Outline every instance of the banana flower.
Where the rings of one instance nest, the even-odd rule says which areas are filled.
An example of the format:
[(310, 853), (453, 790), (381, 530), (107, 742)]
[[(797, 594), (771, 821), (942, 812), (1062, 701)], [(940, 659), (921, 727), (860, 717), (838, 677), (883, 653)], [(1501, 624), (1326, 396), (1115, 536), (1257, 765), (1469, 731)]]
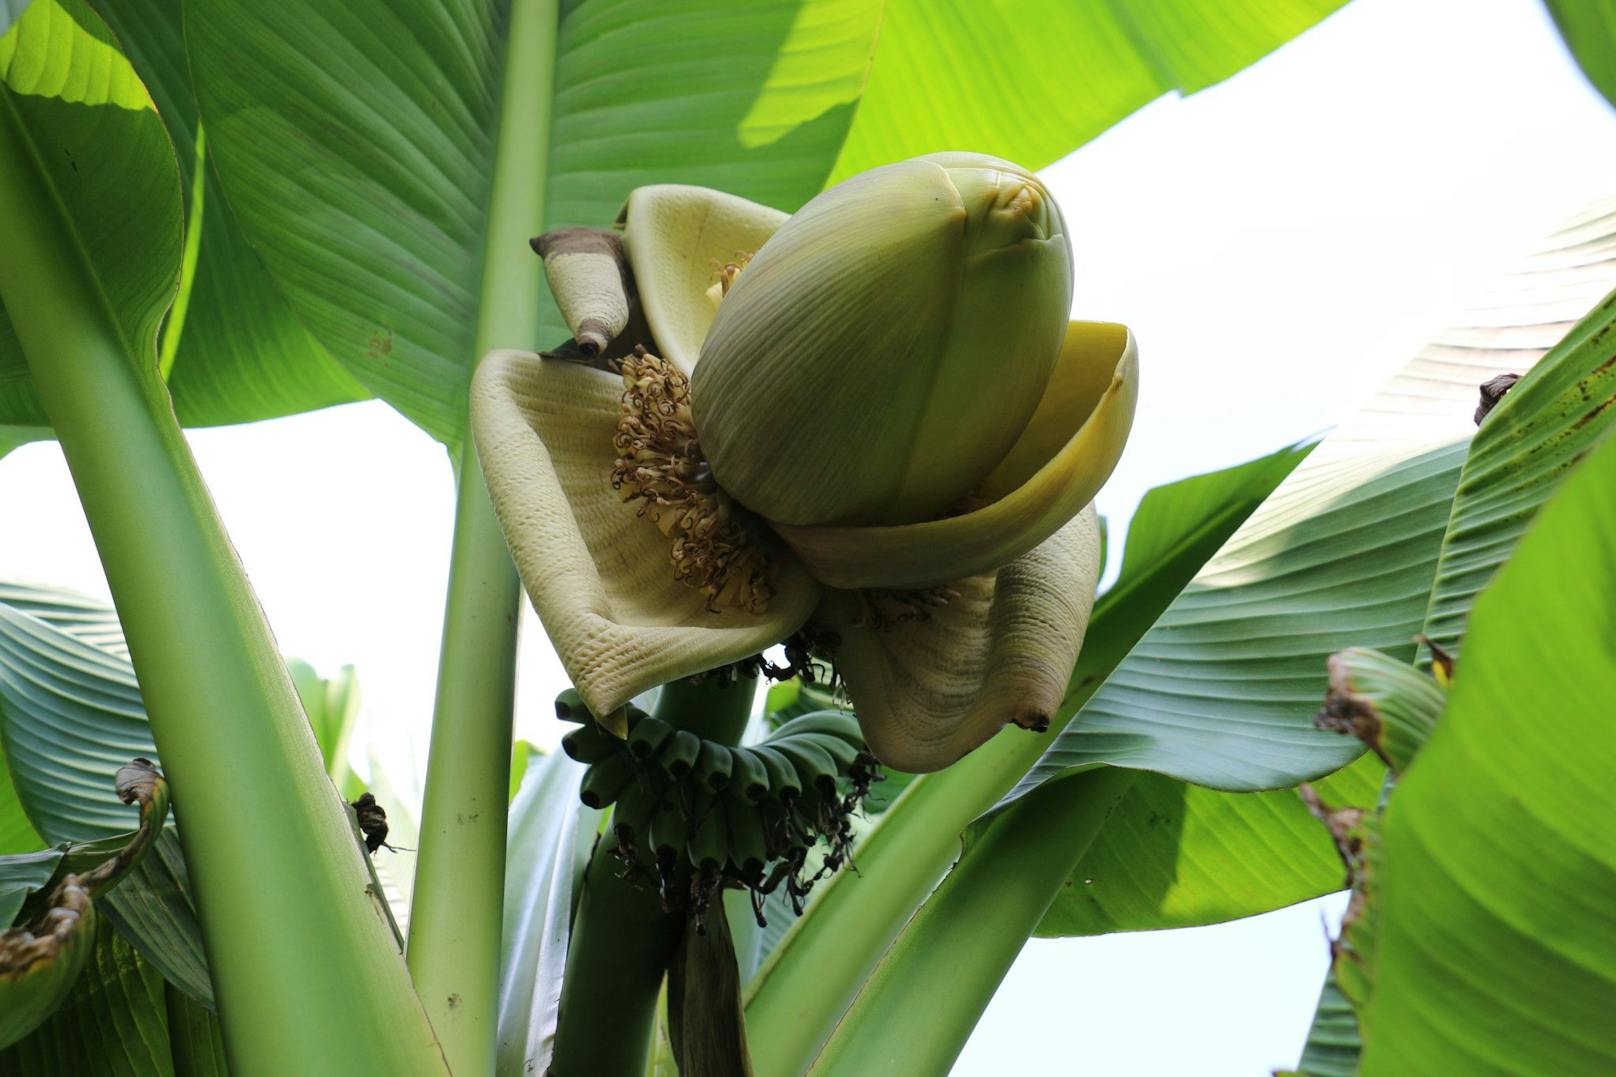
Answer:
[(1038, 179), (1011, 163), (979, 155), (949, 152), (875, 168), (828, 189), (791, 216), (709, 188), (663, 184), (635, 189), (612, 230), (566, 229), (533, 240), (572, 340), (546, 354), (496, 350), (481, 363), (472, 388), (472, 429), (492, 499), (524, 585), (583, 701), (609, 726), (629, 698), (656, 685), (744, 659), (804, 631), (834, 662), (872, 752), (886, 765), (916, 773), (948, 766), (1009, 723), (1044, 730), (1064, 695), (1090, 615), (1099, 567), (1099, 536), (1091, 500), (1116, 465), (1131, 425), (1138, 383), (1134, 337), (1123, 325), (1070, 321), (1071, 253), (1061, 213)]

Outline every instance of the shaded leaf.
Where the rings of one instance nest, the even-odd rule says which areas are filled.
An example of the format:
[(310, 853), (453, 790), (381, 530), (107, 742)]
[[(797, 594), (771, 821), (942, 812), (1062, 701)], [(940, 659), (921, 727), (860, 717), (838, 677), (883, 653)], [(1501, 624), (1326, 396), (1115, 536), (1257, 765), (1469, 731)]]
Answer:
[[(130, 829), (130, 811), (112, 794), (113, 775), (133, 756), (157, 759), (133, 670), (124, 656), (111, 612), (82, 597), (8, 584), (0, 596), (0, 734), (23, 809), (47, 841), (89, 841), (121, 834)], [(155, 854), (142, 859), (122, 886), (107, 897), (102, 910), (166, 977), (209, 1006), (213, 1003), (199, 924), (188, 889), (184, 860), (176, 835), (169, 828), (157, 841)], [(84, 639), (114, 637), (113, 650), (103, 650)], [(8, 598), (35, 609), (31, 615), (5, 603)], [(52, 617), (62, 628), (40, 618)]]
[[(527, 235), (487, 236), (496, 131), (503, 120), (549, 140), (549, 176), (541, 192), (547, 225), (608, 224), (631, 188), (651, 181), (702, 183), (790, 209), (818, 190), (843, 137), (866, 70), (880, 5), (867, 0), (840, 0), (808, 7), (782, 0), (738, 6), (711, 0), (662, 2), (651, 19), (639, 2), (569, 4), (556, 28), (537, 24), (517, 46), (530, 66), (555, 54), (553, 110), (527, 99), (506, 100), (509, 12), (490, 0), (391, 4), (295, 2), (264, 6), (197, 0), (186, 7), (187, 43), (207, 137), (228, 198), (245, 232), (303, 324), (355, 378), (436, 437), (453, 445), (463, 437), (468, 380), (478, 352), (491, 346), (534, 347), (539, 339), (475, 341), (483, 276), (489, 258), (527, 257)], [(532, 296), (512, 294), (501, 301), (530, 303)]]
[(217, 1018), (205, 1008), (171, 985), (165, 985), (164, 993), (169, 1031), (169, 1043), (176, 1077), (229, 1077), (230, 1072), (225, 1054), (222, 1031)]
[(104, 923), (93, 931), (93, 951), (70, 995), (49, 1019), (0, 1055), (0, 1072), (27, 1074), (33, 1077), (170, 1077), (174, 1072), (170, 1053), (163, 977), (142, 960), (121, 936)]
[(573, 901), (602, 813), (581, 806), (577, 789), (586, 768), (559, 752), (533, 759), (511, 808), (508, 836), (499, 998), (497, 1071), (516, 1074), (544, 1072), (549, 1065), (557, 1026), (562, 976), (570, 934)]
[(1431, 1072), (1600, 1073), (1616, 1068), (1609, 1018), (1616, 1006), (1616, 974), (1609, 959), (1616, 932), (1616, 911), (1604, 897), (1616, 886), (1616, 852), (1605, 824), (1616, 807), (1610, 764), (1616, 753), (1610, 702), (1616, 695), (1616, 532), (1616, 443), (1606, 443), (1579, 467), (1542, 511), (1498, 578), (1476, 601), (1466, 640), (1466, 653), (1440, 726), (1393, 794), (1385, 813), (1381, 919), (1374, 995), (1364, 1037), (1363, 1074), (1407, 1073), (1412, 1059)]
[[(167, 380), (180, 421), (188, 426), (246, 422), (363, 398), (369, 394), (299, 325), (257, 254), (248, 245), (214, 173), (199, 153), (197, 111), (188, 69), (181, 24), (181, 4), (172, 0), (101, 0), (96, 7), (113, 29), (134, 69), (148, 87), (176, 148), (188, 200), (187, 229), (200, 229), (199, 246), (182, 321), (177, 310), (164, 328), (163, 351)], [(198, 168), (203, 173), (200, 193), (196, 184)]]

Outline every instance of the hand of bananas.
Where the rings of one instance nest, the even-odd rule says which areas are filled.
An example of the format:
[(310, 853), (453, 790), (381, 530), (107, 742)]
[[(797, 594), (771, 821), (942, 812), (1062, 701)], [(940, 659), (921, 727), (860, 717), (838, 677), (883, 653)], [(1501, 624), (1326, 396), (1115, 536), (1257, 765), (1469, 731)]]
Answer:
[[(759, 745), (732, 746), (701, 738), (629, 706), (627, 740), (616, 739), (591, 718), (575, 691), (569, 689), (556, 698), (557, 716), (584, 724), (561, 739), (564, 752), (588, 766), (579, 797), (591, 809), (614, 805), (612, 827), (628, 876), (655, 880), (667, 908), (685, 908), (699, 918), (716, 890), (743, 886), (752, 892), (755, 916), (762, 925), (762, 897), (784, 883), (796, 912), (814, 883), (846, 863), (853, 838), (849, 818), (881, 776), (875, 758), (866, 751), (855, 715), (838, 710), (817, 711), (788, 720)], [(817, 870), (808, 871), (809, 852), (822, 841), (829, 847)]]

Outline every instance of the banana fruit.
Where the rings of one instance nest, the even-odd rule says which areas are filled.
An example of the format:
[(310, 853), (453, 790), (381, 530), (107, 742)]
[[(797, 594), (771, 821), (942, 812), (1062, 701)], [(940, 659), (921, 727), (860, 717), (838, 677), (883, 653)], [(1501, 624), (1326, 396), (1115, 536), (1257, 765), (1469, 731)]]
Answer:
[[(709, 741), (629, 706), (626, 740), (615, 737), (593, 719), (570, 688), (556, 699), (557, 715), (580, 725), (562, 738), (562, 750), (587, 766), (579, 797), (590, 808), (613, 807), (611, 831), (630, 878), (644, 872), (660, 888), (665, 900), (688, 891), (699, 909), (723, 886), (750, 888), (761, 924), (761, 896), (783, 884), (797, 907), (815, 881), (845, 861), (853, 838), (848, 820), (880, 773), (865, 747), (855, 715), (841, 710), (818, 710), (787, 720), (760, 744), (735, 746)], [(830, 846), (813, 874), (806, 869), (810, 849), (822, 843)]]

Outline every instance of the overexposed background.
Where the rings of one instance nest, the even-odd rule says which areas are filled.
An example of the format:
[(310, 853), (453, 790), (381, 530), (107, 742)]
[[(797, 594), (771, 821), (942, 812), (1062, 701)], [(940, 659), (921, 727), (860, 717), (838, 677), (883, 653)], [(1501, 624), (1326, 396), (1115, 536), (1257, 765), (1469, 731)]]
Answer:
[[(1582, 203), (1616, 192), (1616, 115), (1582, 81), (1537, 0), (1358, 0), (1284, 49), (1226, 83), (1187, 100), (1161, 100), (1044, 173), (1075, 235), (1078, 316), (1128, 322), (1140, 338), (1144, 387), (1132, 441), (1117, 474), (1098, 500), (1117, 537), (1139, 496), (1152, 485), (1247, 459), (1324, 429), (1352, 409), (1441, 326), (1458, 321), (1463, 298)], [(284, 651), (329, 671), (356, 664), (365, 698), (361, 736), (403, 788), (424, 768), (453, 508), (450, 468), (441, 449), (382, 404), (368, 403), (244, 427), (193, 432), (191, 442)], [(1219, 927), (1089, 940), (1033, 940), (1022, 954), (958, 1062), (957, 1075), (1028, 1073), (1256, 1075), (1296, 1062), (1325, 965), (1325, 919), (1340, 915), (1338, 897)], [(60, 584), (105, 597), (107, 591), (65, 467), (55, 445), (33, 445), (0, 460), (0, 577)], [(517, 734), (547, 746), (560, 736), (547, 701), (566, 682), (531, 612), (524, 624)]]

